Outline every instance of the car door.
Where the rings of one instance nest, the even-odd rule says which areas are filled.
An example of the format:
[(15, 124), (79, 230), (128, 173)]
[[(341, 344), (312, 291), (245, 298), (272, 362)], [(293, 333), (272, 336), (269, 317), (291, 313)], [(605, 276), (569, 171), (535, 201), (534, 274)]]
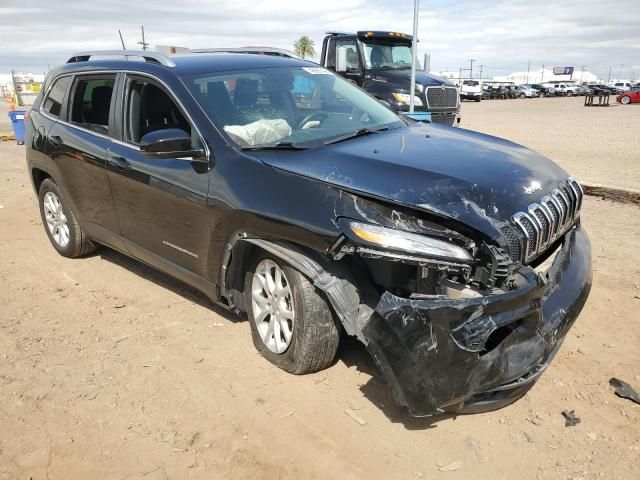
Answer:
[(205, 147), (193, 123), (173, 94), (160, 81), (145, 76), (126, 74), (119, 92), (119, 106), (120, 141), (111, 143), (107, 155), (107, 170), (122, 235), (131, 254), (161, 269), (172, 270), (178, 267), (205, 277), (207, 254), (210, 243), (209, 220), (207, 213), (207, 198), (209, 175), (208, 164), (183, 158), (166, 158), (162, 159), (147, 157), (140, 149), (140, 141), (145, 134), (170, 128), (183, 130), (192, 135), (193, 142)]
[[(53, 161), (58, 173), (57, 179), (70, 197), (83, 228), (87, 234), (117, 248), (122, 247), (113, 237), (118, 231), (118, 224), (105, 168), (106, 155), (113, 135), (111, 118), (115, 99), (113, 94), (117, 77), (117, 73), (101, 74), (76, 75), (67, 77), (70, 87), (55, 122), (48, 131), (46, 153)], [(46, 98), (44, 106), (45, 110), (50, 99)]]

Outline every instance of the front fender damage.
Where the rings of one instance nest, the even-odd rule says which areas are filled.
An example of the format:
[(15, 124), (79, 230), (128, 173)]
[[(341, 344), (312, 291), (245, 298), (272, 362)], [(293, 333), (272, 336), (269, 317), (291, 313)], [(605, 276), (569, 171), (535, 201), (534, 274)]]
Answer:
[(387, 291), (381, 294), (370, 290), (354, 271), (343, 264), (322, 256), (314, 256), (293, 245), (248, 238), (242, 240), (253, 244), (288, 262), (308, 277), (327, 297), (348, 334), (356, 336), (366, 347), (389, 384), (398, 403), (407, 407), (413, 416), (423, 416), (435, 414), (450, 406), (472, 404), (498, 392), (513, 392), (519, 396), (537, 379), (552, 359), (585, 302), (591, 286), (591, 261), (589, 239), (578, 225), (565, 236), (564, 243), (546, 275), (539, 274), (527, 266), (521, 267), (520, 273), (526, 281), (518, 290), (472, 298), (402, 298)]

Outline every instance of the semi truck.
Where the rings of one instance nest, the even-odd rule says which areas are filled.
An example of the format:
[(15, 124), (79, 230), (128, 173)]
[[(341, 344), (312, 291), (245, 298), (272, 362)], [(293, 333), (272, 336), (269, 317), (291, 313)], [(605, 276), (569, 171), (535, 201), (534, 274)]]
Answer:
[(404, 33), (381, 31), (359, 31), (355, 33), (328, 32), (323, 41), (320, 64), (356, 84), (398, 113), (408, 113), (412, 94), (414, 95), (414, 111), (429, 122), (458, 127), (460, 120), (460, 102), (458, 90), (454, 84), (419, 69), (416, 73), (415, 92), (410, 92), (413, 37)]

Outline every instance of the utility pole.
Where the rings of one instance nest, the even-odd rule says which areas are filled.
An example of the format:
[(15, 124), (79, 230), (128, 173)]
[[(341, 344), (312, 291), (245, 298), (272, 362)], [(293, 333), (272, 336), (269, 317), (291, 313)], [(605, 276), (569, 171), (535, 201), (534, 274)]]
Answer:
[(580, 84), (582, 84), (583, 80), (583, 77), (586, 65), (582, 65), (581, 70)]
[(473, 77), (473, 62), (477, 60), (473, 59), (470, 59), (470, 70), (469, 68), (470, 74), (470, 79), (474, 78)]
[(480, 66), (480, 71), (479, 75), (480, 79), (482, 79), (483, 69), (484, 65), (482, 63)]
[(410, 100), (409, 113), (414, 113), (414, 103), (416, 80), (417, 54), (418, 32), (419, 1), (420, 0), (414, 0), (414, 8), (413, 31), (412, 54), (411, 82), (410, 85)]
[(459, 71), (458, 84), (462, 83), (461, 82), (461, 76), (462, 68), (459, 68)]
[(118, 30), (119, 35), (122, 46), (122, 49), (125, 50), (126, 50), (126, 49), (122, 34), (120, 30)]
[(612, 68), (611, 66), (609, 71), (607, 83), (611, 80), (611, 76)]
[(529, 59), (528, 64), (526, 79), (526, 82), (528, 85), (529, 81), (529, 76), (531, 63)]
[(139, 41), (138, 44), (141, 45), (143, 50), (147, 50), (149, 44), (145, 41), (145, 39), (144, 26), (141, 26), (142, 41)]
[(424, 72), (429, 73), (430, 71), (430, 52), (429, 54), (428, 52), (424, 54), (424, 59), (423, 68)]
[(543, 81), (545, 67), (543, 63), (541, 73), (541, 78), (540, 82), (542, 85)]

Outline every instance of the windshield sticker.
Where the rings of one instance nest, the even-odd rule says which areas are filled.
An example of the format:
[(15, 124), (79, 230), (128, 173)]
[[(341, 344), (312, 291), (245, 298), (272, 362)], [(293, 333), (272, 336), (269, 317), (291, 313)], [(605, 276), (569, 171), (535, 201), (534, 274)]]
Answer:
[(331, 73), (327, 70), (323, 68), (319, 67), (303, 67), (302, 69), (307, 72), (311, 74), (319, 74), (330, 75)]

